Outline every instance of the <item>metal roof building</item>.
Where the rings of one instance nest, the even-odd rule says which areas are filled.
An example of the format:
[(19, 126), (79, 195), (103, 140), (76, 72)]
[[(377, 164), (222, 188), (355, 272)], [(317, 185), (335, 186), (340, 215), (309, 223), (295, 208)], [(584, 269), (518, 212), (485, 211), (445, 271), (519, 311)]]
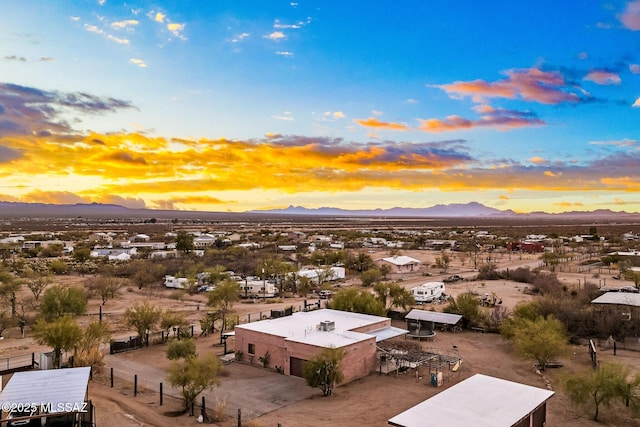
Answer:
[(552, 391), (480, 374), (476, 374), (388, 420), (388, 424), (398, 427), (427, 427), (432, 426), (463, 427), (543, 427), (546, 422), (546, 401), (554, 395)]
[(57, 409), (69, 404), (82, 408), (87, 399), (88, 384), (91, 367), (79, 367), (64, 369), (27, 371), (14, 373), (5, 388), (0, 393), (0, 404), (12, 403), (31, 404), (41, 405), (46, 408), (51, 403), (52, 412), (64, 412)]
[(592, 304), (601, 304), (622, 305), (640, 307), (640, 293), (616, 292), (607, 292), (591, 301)]

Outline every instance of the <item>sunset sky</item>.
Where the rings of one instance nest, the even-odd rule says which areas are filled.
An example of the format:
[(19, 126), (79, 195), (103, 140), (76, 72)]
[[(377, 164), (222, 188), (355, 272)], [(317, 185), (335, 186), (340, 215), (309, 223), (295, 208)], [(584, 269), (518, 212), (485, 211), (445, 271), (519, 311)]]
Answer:
[(640, 1), (409, 1), (245, 1), (241, 0), (141, 2), (0, 0), (0, 201), (59, 203), (113, 203), (135, 208), (225, 211), (278, 208), (294, 205), (356, 209), (428, 206), (476, 201), (502, 210), (555, 212), (605, 209), (640, 213)]

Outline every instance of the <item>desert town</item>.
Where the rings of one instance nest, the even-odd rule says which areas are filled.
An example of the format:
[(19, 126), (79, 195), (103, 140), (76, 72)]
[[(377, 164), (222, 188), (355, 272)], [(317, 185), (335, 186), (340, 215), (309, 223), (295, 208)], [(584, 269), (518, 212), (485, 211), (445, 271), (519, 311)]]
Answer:
[[(0, 230), (1, 259), (0, 364), (2, 379), (2, 425), (147, 426), (213, 424), (223, 426), (349, 426), (355, 423), (374, 426), (463, 425), (537, 426), (640, 425), (640, 293), (639, 224), (579, 223), (512, 224), (503, 222), (346, 219), (308, 220), (259, 218), (253, 221), (203, 221), (168, 219), (118, 219), (72, 218), (51, 220), (5, 219)], [(621, 380), (625, 390), (608, 390), (602, 376)], [(607, 395), (593, 404), (595, 392)]]

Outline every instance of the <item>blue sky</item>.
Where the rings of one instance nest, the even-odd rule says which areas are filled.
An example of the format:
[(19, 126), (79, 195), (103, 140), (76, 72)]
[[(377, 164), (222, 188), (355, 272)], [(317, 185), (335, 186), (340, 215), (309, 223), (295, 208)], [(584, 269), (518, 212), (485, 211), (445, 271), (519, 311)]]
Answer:
[(190, 1), (154, 2), (0, 0), (0, 200), (57, 203), (101, 202), (148, 208), (231, 211), (303, 205), (309, 207), (334, 206), (348, 209), (428, 206), (476, 201), (501, 209), (555, 212), (601, 208), (640, 212), (640, 0), (596, 2), (520, 2), (430, 1), (366, 2)]

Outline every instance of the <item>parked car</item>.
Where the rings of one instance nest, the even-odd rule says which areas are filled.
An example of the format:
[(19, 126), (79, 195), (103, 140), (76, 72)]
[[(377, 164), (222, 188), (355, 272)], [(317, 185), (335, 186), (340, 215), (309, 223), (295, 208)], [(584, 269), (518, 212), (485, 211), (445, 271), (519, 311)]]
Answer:
[(640, 290), (634, 286), (623, 286), (619, 288), (620, 293), (621, 292), (636, 293), (640, 293)]
[(333, 293), (332, 291), (328, 290), (322, 290), (320, 291), (319, 292), (319, 298), (324, 299), (329, 299), (332, 297)]
[(459, 275), (452, 275), (442, 280), (446, 283), (455, 282), (464, 280), (464, 277), (463, 277)]

